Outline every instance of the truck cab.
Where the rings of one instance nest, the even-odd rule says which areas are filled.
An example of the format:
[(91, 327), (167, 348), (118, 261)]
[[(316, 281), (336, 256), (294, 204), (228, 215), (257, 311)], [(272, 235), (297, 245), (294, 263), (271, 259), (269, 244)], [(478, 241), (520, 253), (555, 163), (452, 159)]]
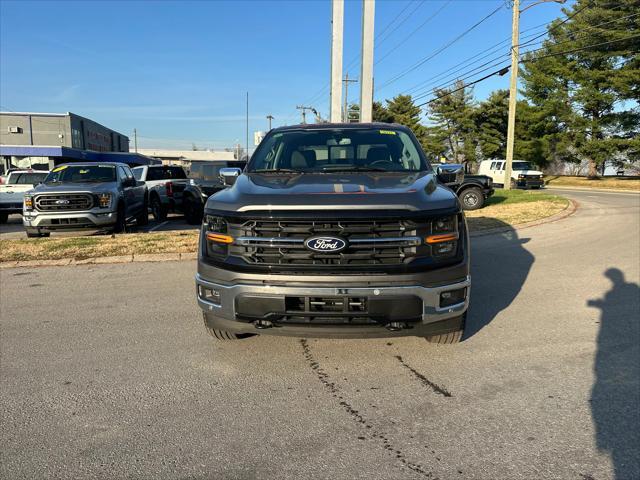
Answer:
[[(534, 169), (530, 162), (515, 160), (512, 163), (512, 168), (511, 179), (509, 180), (511, 188), (539, 188), (544, 185), (543, 176), (543, 172)], [(491, 177), (494, 183), (503, 186), (505, 183), (505, 170), (506, 160), (485, 160), (480, 163), (478, 174), (485, 175)]]

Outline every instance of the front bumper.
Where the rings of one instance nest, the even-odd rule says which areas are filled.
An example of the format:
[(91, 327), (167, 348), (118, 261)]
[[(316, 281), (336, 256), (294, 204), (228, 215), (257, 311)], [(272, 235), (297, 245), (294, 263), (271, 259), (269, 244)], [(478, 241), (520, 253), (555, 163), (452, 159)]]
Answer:
[(527, 188), (539, 188), (543, 186), (545, 182), (541, 179), (519, 179), (515, 182), (518, 187)]
[[(228, 284), (210, 281), (196, 274), (196, 294), (198, 302), (205, 315), (205, 322), (211, 327), (238, 333), (253, 333), (298, 336), (310, 336), (352, 338), (400, 336), (406, 335), (421, 336), (443, 333), (461, 328), (461, 320), (468, 307), (470, 282), (469, 276), (455, 282), (434, 286), (425, 286), (417, 284), (394, 284), (393, 276), (386, 276), (384, 283), (371, 285), (370, 281), (342, 283), (334, 287), (321, 286), (316, 283), (293, 281), (278, 285), (270, 285), (257, 279), (253, 281), (245, 280)], [(396, 301), (409, 297), (417, 297), (422, 301), (420, 320), (409, 323), (399, 322), (405, 326), (399, 331), (392, 331), (385, 327), (385, 323), (360, 325), (336, 324), (327, 324), (315, 325), (311, 323), (279, 324), (276, 319), (271, 328), (258, 329), (255, 324), (241, 319), (237, 313), (237, 298), (242, 297), (261, 297), (267, 299), (282, 299), (289, 296), (298, 297), (316, 297), (384, 299)], [(466, 288), (464, 301), (450, 306), (440, 307), (440, 293)], [(204, 298), (203, 289), (219, 291), (219, 299), (213, 302)]]
[(94, 210), (78, 212), (51, 212), (23, 211), (23, 224), (26, 230), (41, 231), (71, 230), (92, 229), (100, 229), (110, 227), (116, 224), (117, 216), (117, 212), (99, 211)]

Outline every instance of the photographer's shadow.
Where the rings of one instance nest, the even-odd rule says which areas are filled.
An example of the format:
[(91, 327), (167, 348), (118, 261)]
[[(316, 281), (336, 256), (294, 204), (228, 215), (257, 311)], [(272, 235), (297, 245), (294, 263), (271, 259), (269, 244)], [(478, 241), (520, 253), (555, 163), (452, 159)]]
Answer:
[(616, 480), (640, 479), (640, 463), (639, 459), (640, 445), (640, 288), (637, 284), (625, 281), (623, 272), (616, 268), (610, 268), (605, 273), (613, 285), (603, 298), (588, 300), (587, 305), (601, 310), (600, 325), (597, 342), (597, 350), (594, 367), (595, 380), (591, 397), (591, 409), (596, 432), (596, 444), (599, 450), (610, 453)]
[(507, 224), (495, 219), (476, 218), (469, 219), (472, 226), (475, 220), (478, 224), (482, 224), (489, 219), (493, 228), (501, 228), (500, 233), (495, 233), (485, 236), (479, 236), (471, 239), (471, 272), (472, 282), (470, 307), (465, 330), (465, 338), (470, 338), (491, 322), (499, 312), (505, 309), (511, 304), (522, 288), (524, 283), (535, 260), (534, 256), (523, 246), (528, 242), (530, 238), (520, 239), (517, 231)]

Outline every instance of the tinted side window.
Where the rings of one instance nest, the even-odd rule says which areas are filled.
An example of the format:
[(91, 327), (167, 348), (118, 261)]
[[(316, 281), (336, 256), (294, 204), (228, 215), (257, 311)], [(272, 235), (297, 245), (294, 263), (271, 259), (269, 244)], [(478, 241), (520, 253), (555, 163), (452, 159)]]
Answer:
[(136, 180), (141, 180), (144, 168), (133, 168), (132, 171)]

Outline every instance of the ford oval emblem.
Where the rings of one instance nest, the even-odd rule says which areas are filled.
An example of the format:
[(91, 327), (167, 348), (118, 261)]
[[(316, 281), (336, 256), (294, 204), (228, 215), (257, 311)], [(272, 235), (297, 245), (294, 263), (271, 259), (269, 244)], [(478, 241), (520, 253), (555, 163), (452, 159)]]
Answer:
[(310, 250), (321, 253), (336, 253), (341, 251), (347, 247), (347, 241), (341, 238), (328, 236), (315, 236), (317, 237), (312, 237), (305, 240), (305, 246)]

